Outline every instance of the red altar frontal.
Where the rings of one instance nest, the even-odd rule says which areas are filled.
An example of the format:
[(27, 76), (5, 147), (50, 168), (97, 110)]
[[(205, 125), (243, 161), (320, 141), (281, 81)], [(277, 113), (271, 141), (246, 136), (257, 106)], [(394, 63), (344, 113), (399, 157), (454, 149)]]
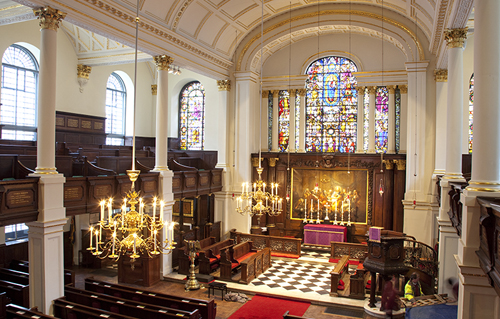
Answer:
[(304, 244), (325, 245), (330, 246), (330, 241), (339, 242), (347, 242), (347, 231), (346, 226), (317, 224), (317, 225), (312, 224), (308, 224), (304, 226)]

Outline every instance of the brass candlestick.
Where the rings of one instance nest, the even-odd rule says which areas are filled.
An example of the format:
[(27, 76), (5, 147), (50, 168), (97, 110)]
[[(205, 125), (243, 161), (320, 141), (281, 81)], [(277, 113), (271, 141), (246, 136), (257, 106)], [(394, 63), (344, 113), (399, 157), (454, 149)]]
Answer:
[(185, 291), (194, 290), (200, 289), (200, 283), (197, 281), (195, 271), (195, 263), (196, 253), (201, 250), (201, 247), (199, 241), (196, 241), (190, 240), (185, 242), (188, 244), (189, 253), (191, 261), (189, 278), (188, 279), (185, 285)]

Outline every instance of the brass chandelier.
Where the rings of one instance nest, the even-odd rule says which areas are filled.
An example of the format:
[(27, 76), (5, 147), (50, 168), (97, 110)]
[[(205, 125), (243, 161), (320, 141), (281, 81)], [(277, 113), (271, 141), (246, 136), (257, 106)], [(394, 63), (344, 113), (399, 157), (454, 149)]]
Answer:
[[(137, 4), (135, 50), (134, 99), (133, 135), (132, 140), (132, 169), (126, 171), (132, 184), (131, 189), (123, 200), (123, 204), (119, 213), (113, 214), (113, 198), (100, 201), (100, 220), (90, 227), (90, 245), (87, 249), (95, 256), (102, 259), (108, 258), (117, 260), (122, 256), (129, 256), (133, 262), (140, 257), (153, 257), (160, 254), (170, 254), (175, 247), (174, 232), (175, 222), (164, 222), (164, 202), (154, 197), (152, 203), (147, 205), (140, 196), (140, 191), (135, 191), (135, 183), (141, 171), (135, 169), (135, 124), (137, 73), (138, 34), (139, 14), (139, 0)], [(161, 240), (162, 231), (165, 231), (166, 241)], [(106, 237), (111, 233), (111, 238)], [(151, 216), (147, 210), (151, 210)]]

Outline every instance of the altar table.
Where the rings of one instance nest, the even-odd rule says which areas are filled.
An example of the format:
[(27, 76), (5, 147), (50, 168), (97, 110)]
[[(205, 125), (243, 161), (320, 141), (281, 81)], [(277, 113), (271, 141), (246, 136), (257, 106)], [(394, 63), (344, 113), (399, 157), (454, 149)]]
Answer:
[(312, 224), (308, 224), (304, 226), (304, 244), (323, 245), (330, 246), (330, 241), (339, 242), (347, 242), (347, 228), (344, 226), (334, 225)]

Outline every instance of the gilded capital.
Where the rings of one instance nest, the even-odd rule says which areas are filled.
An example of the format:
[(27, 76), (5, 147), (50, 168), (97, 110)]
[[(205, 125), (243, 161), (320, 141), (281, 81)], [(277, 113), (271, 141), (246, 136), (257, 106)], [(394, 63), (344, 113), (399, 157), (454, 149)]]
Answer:
[(151, 88), (152, 95), (157, 95), (157, 84), (153, 84), (152, 83)]
[[(259, 157), (253, 157), (251, 158), (252, 164), (252, 166), (255, 168), (259, 167)], [(262, 157), (261, 160), (262, 162)]]
[(279, 90), (272, 90), (271, 93), (273, 94), (273, 98), (275, 98), (279, 97)]
[(396, 86), (394, 85), (388, 85), (387, 87), (389, 94), (395, 94)]
[(402, 171), (400, 170), (405, 170), (406, 168), (406, 161), (402, 159), (400, 160), (393, 160), (396, 165), (396, 169)]
[(291, 89), (289, 90), (290, 98), (292, 98), (296, 96), (297, 89)]
[(280, 159), (278, 158), (268, 158), (269, 166), (271, 167), (275, 167), (277, 162)]
[(358, 93), (359, 94), (360, 94), (364, 93), (365, 89), (365, 86), (357, 86), (356, 89)]
[(385, 169), (388, 170), (392, 170), (394, 168), (394, 164), (393, 160), (383, 160), (383, 164), (385, 165)]
[(298, 89), (297, 92), (298, 95), (304, 97), (306, 94), (307, 90), (305, 89)]
[(448, 49), (449, 48), (464, 48), (465, 44), (465, 40), (467, 39), (467, 32), (468, 28), (466, 27), (467, 28), (453, 29), (446, 29), (444, 32), (444, 37), (447, 42)]
[(263, 90), (262, 93), (262, 98), (266, 98), (266, 100), (269, 96), (269, 91), (267, 90)]
[(408, 92), (408, 86), (406, 85), (398, 85), (401, 94), (407, 94)]
[(65, 18), (66, 14), (56, 9), (54, 9), (49, 6), (37, 9), (34, 9), (33, 11), (36, 17), (40, 20), (39, 25), (42, 29), (48, 29), (56, 31), (59, 27), (59, 22)]
[(165, 55), (154, 56), (155, 63), (159, 71), (163, 70), (164, 71), (168, 71), (169, 65), (173, 63), (174, 59), (172, 57)]
[(92, 67), (86, 65), (80, 64), (78, 64), (77, 67), (77, 77), (79, 78), (83, 78), (88, 80), (92, 69)]
[(369, 94), (375, 94), (376, 92), (377, 87), (375, 86), (369, 86), (367, 87), (368, 89)]
[(434, 72), (434, 77), (436, 82), (447, 82), (447, 79), (448, 73), (447, 69), (435, 69)]
[(231, 87), (231, 85), (230, 80), (226, 79), (227, 80), (218, 80), (217, 82), (218, 90), (221, 91), (230, 91)]

